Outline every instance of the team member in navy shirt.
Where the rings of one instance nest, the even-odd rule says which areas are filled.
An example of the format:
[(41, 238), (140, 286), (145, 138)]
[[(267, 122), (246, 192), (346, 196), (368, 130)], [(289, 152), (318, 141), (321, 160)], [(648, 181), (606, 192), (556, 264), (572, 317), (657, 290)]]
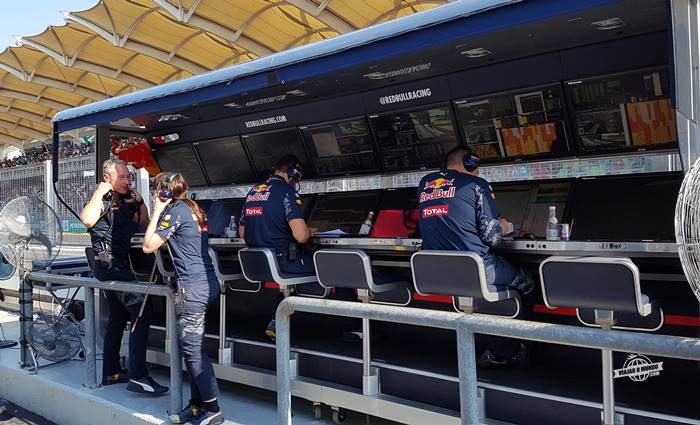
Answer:
[[(279, 267), (284, 273), (307, 274), (315, 274), (313, 258), (310, 252), (306, 252), (300, 244), (307, 243), (312, 233), (305, 221), (301, 198), (298, 193), (297, 187), (302, 176), (302, 165), (295, 155), (286, 155), (278, 160), (273, 169), (274, 174), (263, 182), (253, 187), (247, 195), (239, 224), (239, 233), (245, 240), (247, 246), (256, 247), (272, 248), (276, 254)], [(275, 334), (275, 323), (273, 317), (266, 330), (266, 334), (274, 340)]]
[(217, 401), (219, 391), (210, 359), (204, 350), (205, 317), (208, 307), (218, 300), (220, 287), (208, 251), (208, 230), (205, 215), (194, 201), (186, 198), (188, 185), (183, 176), (178, 173), (162, 173), (156, 177), (157, 193), (154, 197), (153, 214), (144, 238), (143, 252), (148, 253), (154, 252), (167, 243), (175, 268), (178, 285), (184, 289), (185, 297), (184, 307), (177, 317), (177, 325), (181, 349), (190, 379), (191, 397), (189, 404), (179, 414), (170, 416), (171, 422), (207, 425), (214, 424), (223, 424), (225, 420)]
[[(519, 291), (523, 295), (529, 294), (535, 285), (529, 273), (493, 253), (492, 247), (501, 240), (502, 236), (512, 232), (512, 224), (496, 212), (495, 196), (488, 182), (479, 176), (479, 157), (466, 147), (457, 147), (447, 154), (446, 169), (426, 175), (419, 184), (419, 219), (421, 235), (423, 235), (422, 250), (449, 250), (474, 252), (483, 258), (485, 268), (487, 284), (496, 286), (500, 290), (507, 289)], [(491, 366), (505, 364), (509, 362), (521, 366), (527, 362), (526, 349), (523, 343), (508, 339), (490, 337), (483, 339), (488, 347), (480, 357), (479, 363), (483, 366)], [(522, 307), (518, 318), (527, 318), (531, 312), (529, 308)]]
[[(81, 221), (89, 230), (95, 259), (93, 269), (94, 277), (101, 281), (113, 280), (134, 281), (128, 257), (132, 237), (139, 225), (145, 225), (148, 221), (148, 212), (139, 193), (129, 187), (129, 171), (125, 164), (119, 161), (108, 160), (103, 163), (102, 180), (81, 213)], [(141, 317), (137, 319), (144, 295), (122, 292), (104, 291), (109, 307), (109, 313), (103, 348), (103, 374), (102, 385), (108, 385), (129, 382), (127, 389), (134, 392), (152, 394), (161, 394), (167, 392), (168, 388), (159, 384), (149, 376), (146, 364), (146, 353), (152, 310), (150, 302), (145, 303)], [(119, 361), (122, 337), (128, 320), (138, 325), (129, 332), (128, 357), (128, 376), (121, 368)]]

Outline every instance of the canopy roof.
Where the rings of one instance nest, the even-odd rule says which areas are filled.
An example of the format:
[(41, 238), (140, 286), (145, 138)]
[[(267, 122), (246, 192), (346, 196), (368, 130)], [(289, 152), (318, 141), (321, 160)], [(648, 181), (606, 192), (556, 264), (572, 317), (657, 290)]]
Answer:
[(23, 141), (46, 138), (51, 134), (51, 118), (60, 111), (206, 72), (326, 39), (439, 6), (449, 0), (101, 0), (93, 7), (85, 11), (64, 12), (65, 26), (50, 26), (40, 34), (17, 38), (17, 47), (8, 47), (0, 55), (0, 144), (22, 145)]

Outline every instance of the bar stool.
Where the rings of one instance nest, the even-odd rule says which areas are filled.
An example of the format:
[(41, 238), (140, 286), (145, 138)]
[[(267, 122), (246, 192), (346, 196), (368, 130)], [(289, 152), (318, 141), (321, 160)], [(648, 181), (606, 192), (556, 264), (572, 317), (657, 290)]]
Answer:
[[(369, 256), (364, 251), (353, 249), (325, 249), (314, 252), (314, 263), (319, 284), (326, 288), (343, 288), (356, 289), (360, 301), (364, 303), (372, 302), (371, 293), (381, 293), (404, 288), (408, 291), (409, 282), (393, 276), (384, 276), (373, 273)], [(362, 318), (363, 365), (363, 395), (377, 395), (379, 391), (379, 374), (377, 369), (371, 367), (371, 348), (370, 321), (366, 318)]]
[(411, 266), (415, 288), (420, 295), (443, 295), (452, 296), (454, 305), (457, 310), (468, 314), (485, 312), (489, 308), (496, 311), (495, 315), (504, 315), (499, 313), (504, 308), (515, 308), (515, 314), (506, 316), (513, 317), (518, 315), (522, 303), (518, 291), (500, 290), (495, 286), (486, 284), (485, 267), (482, 257), (474, 253), (462, 251), (441, 251), (423, 250), (413, 254), (411, 258)]
[[(244, 279), (237, 257), (235, 263), (224, 266), (217, 250), (211, 247), (208, 250), (220, 287), (219, 310), (219, 336), (218, 359), (218, 364), (231, 364), (233, 360), (232, 347), (229, 347), (226, 342), (226, 303), (228, 290), (243, 292), (250, 292), (255, 293), (261, 291), (261, 283), (253, 284)], [(239, 283), (244, 282), (244, 287)], [(246, 290), (245, 286), (249, 286)]]
[[(548, 308), (564, 307), (593, 309), (595, 314), (595, 323), (601, 327), (602, 332), (609, 331), (615, 326), (617, 313), (630, 313), (645, 317), (651, 315), (657, 307), (648, 297), (641, 293), (639, 270), (629, 258), (591, 257), (572, 257), (552, 256), (540, 264), (540, 275), (544, 302)], [(613, 359), (611, 350), (602, 350), (603, 380), (603, 413), (602, 424), (607, 425), (615, 425)]]

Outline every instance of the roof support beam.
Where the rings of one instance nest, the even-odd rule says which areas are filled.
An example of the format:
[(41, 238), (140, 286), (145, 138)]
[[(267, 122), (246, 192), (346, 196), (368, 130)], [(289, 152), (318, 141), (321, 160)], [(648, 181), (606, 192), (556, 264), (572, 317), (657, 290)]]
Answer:
[(0, 111), (14, 116), (38, 123), (39, 124), (50, 127), (52, 126), (51, 120), (43, 116), (26, 111), (16, 108), (11, 105), (0, 105)]
[(23, 134), (29, 137), (37, 139), (43, 139), (47, 137), (49, 133), (44, 133), (29, 127), (16, 123), (0, 119), (0, 126), (5, 127), (12, 130)]
[(5, 89), (0, 88), (0, 96), (6, 97), (31, 103), (36, 103), (53, 109), (59, 111), (66, 110), (75, 106), (67, 104), (44, 98), (40, 94), (39, 96), (17, 91)]
[(263, 56), (274, 53), (274, 51), (263, 45), (243, 35), (238, 32), (211, 21), (195, 14), (193, 14), (185, 21), (185, 15), (181, 9), (174, 6), (166, 0), (151, 0), (161, 7), (178, 21), (214, 34), (228, 41), (234, 42), (239, 45), (244, 49), (249, 51), (259, 56)]
[(319, 6), (309, 0), (285, 0), (286, 2), (311, 15), (318, 19), (330, 28), (341, 34), (348, 33), (356, 29), (354, 27), (333, 13), (325, 9), (329, 1), (327, 0), (323, 1)]
[(25, 140), (23, 139), (19, 139), (9, 135), (9, 134), (0, 133), (0, 142), (3, 142), (10, 145), (20, 148), (23, 146)]

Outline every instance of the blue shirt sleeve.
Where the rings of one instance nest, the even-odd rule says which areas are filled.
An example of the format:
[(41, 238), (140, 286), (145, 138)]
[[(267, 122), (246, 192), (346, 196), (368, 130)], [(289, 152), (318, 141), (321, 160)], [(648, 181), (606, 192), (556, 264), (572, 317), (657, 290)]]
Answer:
[(499, 220), (500, 216), (496, 210), (493, 193), (490, 186), (486, 183), (477, 185), (475, 189), (476, 203), (476, 215), (479, 237), (486, 245), (491, 246), (495, 245), (503, 237), (503, 229)]
[(304, 213), (302, 204), (302, 200), (297, 192), (290, 188), (285, 194), (283, 201), (284, 210), (286, 219), (288, 221), (295, 219), (304, 219)]
[(155, 233), (164, 238), (169, 239), (179, 228), (181, 224), (181, 218), (180, 214), (179, 209), (173, 207), (168, 209), (164, 212), (156, 229)]

